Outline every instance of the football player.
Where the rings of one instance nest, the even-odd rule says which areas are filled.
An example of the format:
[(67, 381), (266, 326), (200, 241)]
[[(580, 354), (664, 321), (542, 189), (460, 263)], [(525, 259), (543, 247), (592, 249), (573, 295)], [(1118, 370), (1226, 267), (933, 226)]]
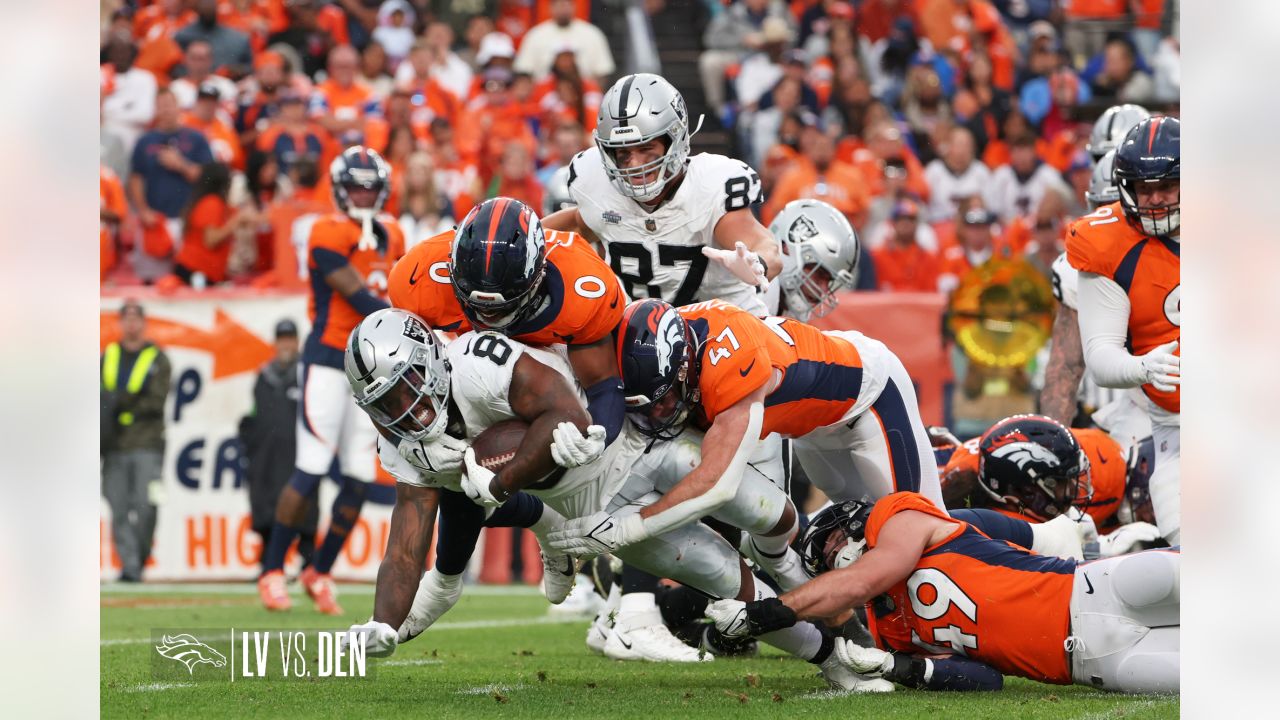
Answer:
[[(721, 298), (760, 315), (768, 314), (763, 291), (783, 267), (775, 237), (757, 220), (750, 207), (762, 201), (760, 176), (746, 163), (717, 154), (703, 153), (690, 156), (690, 117), (680, 91), (660, 76), (641, 73), (622, 77), (603, 95), (593, 136), (595, 146), (577, 154), (569, 164), (568, 190), (576, 205), (543, 218), (546, 229), (576, 232), (601, 248), (630, 298), (662, 298), (676, 305)], [(635, 628), (641, 616), (652, 617), (657, 578), (642, 576), (629, 567), (623, 570), (623, 595), (616, 613), (603, 613)], [(781, 439), (769, 438), (751, 461), (785, 487), (786, 476)], [(645, 634), (665, 638), (662, 627)], [(675, 637), (666, 645), (676, 652)], [(610, 627), (598, 627), (597, 632), (610, 632)]]
[[(1065, 424), (1071, 425), (1076, 415), (1078, 398), (1091, 417), (1093, 423), (1107, 431), (1124, 447), (1130, 448), (1140, 439), (1151, 434), (1150, 420), (1145, 410), (1145, 398), (1139, 389), (1118, 390), (1099, 387), (1085, 373), (1083, 351), (1080, 340), (1077, 307), (1078, 272), (1071, 266), (1064, 251), (1052, 264), (1052, 287), (1060, 306), (1054, 322), (1044, 385), (1040, 397), (1040, 409), (1046, 415)], [(1086, 197), (1091, 213), (1101, 206), (1119, 201), (1119, 192), (1113, 183), (1114, 150), (1109, 150), (1095, 165)]]
[(861, 248), (858, 237), (845, 215), (829, 204), (819, 200), (801, 199), (789, 202), (775, 217), (768, 228), (782, 249), (782, 270), (773, 286), (778, 288), (778, 298), (769, 308), (771, 314), (791, 317), (802, 322), (829, 314), (838, 304), (837, 292), (856, 288)]
[(877, 647), (865, 647), (838, 639), (837, 654), (850, 669), (913, 687), (933, 689), (999, 689), (1003, 673), (1055, 684), (1077, 683), (1106, 690), (1133, 693), (1177, 693), (1179, 688), (1180, 554), (1177, 549), (1147, 551), (1088, 563), (1036, 554), (1005, 541), (994, 540), (967, 523), (948, 516), (931, 501), (915, 492), (898, 492), (871, 504), (854, 501), (831, 507), (815, 518), (803, 544), (806, 562), (817, 576), (812, 582), (776, 598), (747, 602), (724, 600), (710, 604), (707, 614), (729, 637), (775, 631), (802, 619), (842, 617), (864, 604)]
[(1105, 387), (1142, 387), (1151, 421), (1157, 456), (1150, 491), (1157, 523), (1165, 540), (1177, 545), (1180, 535), (1179, 435), (1180, 385), (1180, 123), (1176, 118), (1157, 116), (1144, 120), (1131, 129), (1115, 152), (1113, 177), (1121, 199), (1116, 203), (1105, 205), (1071, 225), (1066, 245), (1069, 264), (1080, 272), (1078, 292), (1078, 320), (1086, 368), (1098, 385)]
[[(1099, 554), (1107, 557), (1125, 553), (1160, 537), (1156, 527), (1144, 522), (1121, 524), (1120, 510), (1127, 500), (1127, 486), (1130, 464), (1118, 442), (1098, 429), (1070, 429), (1043, 415), (1014, 415), (995, 424), (984, 435), (958, 446), (942, 471), (942, 491), (949, 509), (966, 507), (990, 509), (1016, 519), (1036, 524), (1078, 518), (1081, 511), (1089, 516), (1098, 533), (1107, 533), (1099, 538)], [(993, 538), (997, 533), (965, 517)], [(1027, 545), (1028, 549), (1044, 552), (1041, 548)]]
[(1119, 145), (1129, 131), (1139, 123), (1151, 117), (1150, 112), (1140, 105), (1128, 103), (1109, 107), (1099, 116), (1092, 128), (1086, 149), (1095, 164), (1100, 164), (1102, 158)]
[(340, 211), (315, 221), (310, 231), (305, 258), (310, 278), (309, 315), (312, 323), (300, 364), (302, 395), (298, 413), (296, 469), (277, 503), (276, 521), (263, 558), (264, 571), (258, 584), (261, 601), (270, 610), (288, 610), (291, 606), (283, 573), (284, 557), (317, 493), (320, 480), (336, 462), (341, 488), (334, 501), (329, 527), (313, 564), (305, 568), (299, 579), (321, 613), (342, 614), (329, 572), (363, 506), (367, 484), (374, 480), (376, 430), (354, 404), (343, 370), (343, 350), (349, 333), (364, 317), (386, 306), (387, 273), (404, 253), (404, 240), (398, 222), (381, 212), (391, 187), (389, 166), (376, 151), (356, 145), (336, 157), (330, 166), (333, 200)]
[(701, 300), (722, 299), (761, 315), (766, 311), (759, 293), (782, 269), (776, 240), (751, 212), (751, 206), (761, 201), (760, 176), (745, 163), (721, 155), (702, 153), (690, 157), (690, 123), (684, 99), (676, 88), (656, 74), (634, 74), (619, 79), (603, 96), (593, 138), (596, 146), (580, 153), (570, 162), (569, 191), (577, 207), (562, 210), (544, 219), (546, 229), (573, 231), (604, 247), (611, 265), (631, 298), (662, 298), (678, 306)]
[[(371, 315), (350, 335), (347, 370), (359, 402), (379, 425), (410, 442), (432, 442), (447, 434), (473, 439), (495, 423), (521, 418), (529, 427), (511, 461), (495, 473), (481, 466), (468, 446), (457, 485), (472, 501), (490, 508), (501, 506), (523, 489), (566, 517), (593, 515), (606, 508), (625, 518), (636, 500), (645, 501), (669, 478), (673, 485), (687, 459), (688, 447), (666, 442), (655, 447), (642, 436), (629, 431), (598, 456), (564, 461), (574, 448), (554, 435), (566, 422), (584, 431), (590, 421), (582, 395), (574, 388), (572, 372), (562, 354), (526, 346), (513, 339), (491, 332), (469, 332), (443, 347), (418, 317), (397, 308)], [(369, 634), (367, 647), (373, 656), (393, 653), (421, 586), (419, 578), (431, 536), (434, 508), (430, 507), (430, 488), (420, 486), (415, 473), (400, 474), (387, 554), (379, 571), (373, 620), (352, 629)], [(618, 556), (648, 572), (680, 581), (714, 597), (762, 598), (774, 596), (767, 586), (756, 584), (735, 550), (721, 537), (701, 524), (674, 528), (658, 520), (641, 523), (634, 542)], [(761, 639), (820, 666), (829, 682), (842, 689), (887, 690), (887, 682), (863, 680), (850, 672), (833, 672), (832, 638), (816, 626), (805, 624)], [(789, 504), (780, 490), (765, 478), (745, 486), (737, 511), (757, 516), (750, 508), (768, 502), (782, 513)], [(393, 465), (399, 455), (383, 454)], [(440, 593), (430, 585), (426, 593)]]
[(625, 547), (638, 523), (657, 516), (674, 525), (689, 524), (716, 507), (736, 481), (760, 439), (773, 432), (794, 439), (795, 454), (813, 484), (835, 501), (882, 496), (900, 490), (920, 490), (943, 509), (937, 469), (908, 374), (896, 356), (881, 343), (854, 331), (824, 332), (794, 320), (776, 317), (758, 318), (741, 309), (716, 301), (677, 308), (658, 300), (642, 300), (629, 305), (618, 338), (618, 353), (629, 412), (642, 433), (656, 439), (675, 438), (690, 424), (706, 430), (702, 462), (669, 493), (625, 522), (601, 516), (569, 521), (553, 544), (572, 553), (594, 551), (598, 545)]

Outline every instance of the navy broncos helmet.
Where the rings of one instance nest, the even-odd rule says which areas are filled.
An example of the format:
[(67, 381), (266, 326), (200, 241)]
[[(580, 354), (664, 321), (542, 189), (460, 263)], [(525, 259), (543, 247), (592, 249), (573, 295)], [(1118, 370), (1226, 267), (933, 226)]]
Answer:
[(1090, 462), (1075, 436), (1062, 424), (1046, 416), (1027, 414), (1011, 416), (997, 423), (982, 436), (979, 442), (978, 487), (993, 500), (1042, 521), (1049, 520), (1065, 512), (1074, 502), (1092, 497), (1092, 488), (1089, 478)]
[(1122, 524), (1140, 521), (1155, 524), (1155, 517), (1150, 492), (1150, 478), (1154, 472), (1156, 459), (1154, 438), (1150, 436), (1134, 444), (1130, 449), (1127, 464), (1125, 499), (1117, 513)]
[(1154, 116), (1139, 123), (1130, 130), (1115, 151), (1113, 179), (1120, 196), (1120, 202), (1127, 217), (1146, 234), (1158, 237), (1170, 237), (1178, 234), (1180, 226), (1180, 194), (1173, 201), (1157, 205), (1141, 205), (1137, 192), (1144, 186), (1177, 185), (1180, 179), (1180, 120), (1165, 116)]
[(541, 223), (532, 209), (520, 201), (506, 197), (497, 197), (485, 201), (470, 211), (456, 229), (451, 252), (450, 273), (455, 294), (466, 316), (476, 328), (504, 332), (528, 317), (539, 305), (540, 291), (546, 270), (546, 245)]
[(692, 409), (698, 401), (695, 339), (687, 323), (672, 305), (657, 299), (645, 299), (632, 302), (625, 309), (617, 341), (617, 353), (628, 411), (642, 433), (652, 438), (671, 439), (679, 435)]
[(800, 539), (799, 548), (805, 571), (811, 578), (834, 569), (840, 569), (854, 563), (866, 549), (865, 528), (874, 504), (869, 501), (850, 500), (841, 503), (828, 505), (813, 516)]
[[(357, 144), (347, 149), (335, 158), (330, 165), (330, 177), (334, 202), (340, 211), (358, 220), (374, 217), (382, 208), (390, 193), (390, 167), (378, 152)], [(373, 191), (372, 201), (368, 203), (358, 202), (352, 195), (361, 191)]]

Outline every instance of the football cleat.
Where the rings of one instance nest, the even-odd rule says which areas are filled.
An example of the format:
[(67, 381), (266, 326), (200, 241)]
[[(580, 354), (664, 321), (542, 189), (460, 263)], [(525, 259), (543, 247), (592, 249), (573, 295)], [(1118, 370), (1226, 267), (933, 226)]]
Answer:
[(336, 587), (330, 574), (322, 574), (309, 566), (300, 573), (299, 579), (304, 588), (313, 601), (318, 612), (329, 615), (343, 615), (343, 610), (336, 600)]
[(744, 533), (740, 548), (740, 553), (775, 580), (784, 592), (792, 590), (807, 582), (811, 579), (806, 572), (800, 554), (789, 546), (781, 557), (771, 557), (760, 551), (751, 540), (751, 535)]
[(753, 657), (759, 654), (758, 641), (753, 637), (736, 638), (729, 638), (719, 631), (714, 624), (702, 624), (702, 630), (699, 647), (706, 652), (717, 657)]
[(601, 612), (604, 608), (604, 600), (594, 590), (592, 586), (592, 580), (584, 574), (578, 573), (573, 588), (563, 602), (549, 607), (549, 614), (565, 617), (593, 617)]
[(607, 612), (600, 612), (595, 618), (588, 630), (586, 638), (586, 643), (589, 649), (597, 654), (604, 654), (606, 645), (609, 637), (613, 632), (612, 625)]
[(267, 610), (276, 611), (286, 611), (291, 609), (292, 603), (285, 587), (285, 579), (282, 570), (273, 570), (262, 575), (258, 580), (258, 589), (261, 601)]
[(699, 662), (712, 660), (713, 656), (690, 647), (675, 637), (665, 625), (652, 593), (633, 593), (622, 596), (622, 605), (615, 617), (612, 631), (605, 640), (604, 654), (613, 660), (640, 660), (656, 662)]
[(560, 553), (553, 553), (549, 554), (544, 551), (541, 555), (543, 566), (543, 575), (541, 583), (541, 588), (543, 593), (552, 605), (558, 605), (564, 602), (574, 587), (577, 571), (577, 564), (569, 555)]
[(834, 690), (858, 693), (876, 693), (893, 692), (895, 688), (893, 682), (880, 678), (872, 678), (856, 673), (840, 662), (838, 655), (834, 651), (820, 666), (822, 676)]

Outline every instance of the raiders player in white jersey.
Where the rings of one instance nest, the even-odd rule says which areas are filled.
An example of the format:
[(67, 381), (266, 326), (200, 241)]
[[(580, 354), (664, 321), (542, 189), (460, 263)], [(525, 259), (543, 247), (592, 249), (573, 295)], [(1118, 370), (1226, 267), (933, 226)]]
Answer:
[[(1060, 305), (1053, 327), (1049, 359), (1045, 371), (1045, 379), (1040, 398), (1040, 412), (1070, 427), (1077, 411), (1077, 399), (1086, 407), (1094, 409), (1092, 420), (1127, 450), (1152, 433), (1145, 397), (1139, 388), (1115, 389), (1098, 387), (1085, 372), (1084, 356), (1077, 319), (1079, 271), (1069, 265), (1065, 251), (1052, 263), (1052, 287)], [(1108, 150), (1098, 161), (1094, 168), (1086, 198), (1090, 212), (1101, 206), (1119, 200), (1119, 192), (1111, 179), (1115, 150)]]
[[(568, 191), (576, 205), (542, 218), (544, 229), (576, 231), (602, 250), (631, 298), (660, 297), (678, 306), (713, 299), (729, 302), (759, 315), (767, 314), (765, 289), (782, 268), (777, 242), (752, 213), (751, 206), (761, 201), (760, 176), (746, 163), (717, 154), (701, 153), (690, 157), (690, 121), (682, 94), (666, 80), (654, 74), (634, 74), (619, 79), (603, 96), (593, 137), (596, 146), (578, 154), (569, 165)], [(601, 615), (635, 628), (642, 618), (654, 618), (656, 578), (642, 578), (632, 570), (624, 570), (624, 585), (629, 591), (618, 599), (619, 607), (606, 609)], [(751, 462), (786, 487), (781, 440), (776, 437), (763, 442)], [(601, 646), (600, 634), (610, 630), (598, 622), (587, 640), (593, 650)], [(653, 635), (662, 636), (665, 629), (654, 627)]]
[(782, 270), (777, 243), (750, 211), (762, 198), (760, 178), (745, 162), (706, 152), (691, 156), (689, 119), (683, 96), (666, 80), (650, 73), (622, 77), (603, 95), (594, 136), (595, 147), (581, 152), (570, 162), (569, 191), (577, 205), (543, 218), (544, 229), (576, 231), (604, 248), (609, 261), (631, 298), (659, 297), (678, 306), (717, 298), (761, 315), (766, 311), (759, 291)]
[[(464, 452), (459, 486), (476, 504), (495, 508), (521, 490), (537, 496), (566, 517), (581, 517), (627, 503), (626, 498), (609, 502), (625, 486), (649, 494), (679, 479), (697, 442), (664, 443), (647, 448), (644, 438), (630, 429), (608, 447), (585, 432), (589, 421), (585, 399), (563, 354), (532, 348), (497, 333), (467, 333), (444, 346), (418, 316), (393, 307), (368, 316), (353, 332), (347, 348), (347, 367), (358, 402), (380, 426), (417, 438), (427, 455), (452, 426), (470, 440), (498, 422), (520, 418), (530, 425), (513, 459), (496, 474), (478, 465), (470, 446)], [(420, 467), (397, 466), (397, 504), (393, 512), (387, 555), (379, 570), (373, 618), (351, 630), (367, 634), (366, 647), (375, 658), (394, 653), (410, 611), (433, 604), (429, 585), (424, 599), (419, 575), (431, 537), (432, 513), (423, 513), (423, 502), (409, 499), (435, 481)], [(660, 515), (632, 525), (634, 541), (619, 556), (655, 574), (670, 577), (717, 598), (758, 599), (774, 597), (771, 589), (754, 581), (736, 551), (719, 535), (701, 524), (669, 527)], [(834, 638), (810, 623), (760, 637), (764, 641), (821, 667), (824, 676), (835, 689), (888, 692), (893, 687), (884, 681), (866, 680), (842, 667), (832, 652)], [(707, 511), (751, 529), (770, 514), (782, 518), (791, 504), (776, 486), (764, 479), (744, 481), (745, 453), (739, 453), (735, 483), (727, 479), (728, 497)], [(385, 454), (394, 464), (404, 453)], [(432, 621), (449, 608), (437, 606)]]

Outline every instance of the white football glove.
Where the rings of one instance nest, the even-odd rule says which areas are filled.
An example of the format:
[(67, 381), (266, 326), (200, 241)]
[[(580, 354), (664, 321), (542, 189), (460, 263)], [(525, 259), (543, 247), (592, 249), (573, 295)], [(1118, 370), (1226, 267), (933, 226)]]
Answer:
[(585, 436), (574, 423), (566, 421), (559, 424), (553, 431), (553, 442), (551, 446), (551, 453), (556, 464), (565, 468), (573, 468), (592, 463), (603, 454), (605, 447), (605, 427), (598, 425), (590, 425)]
[(1179, 344), (1179, 340), (1175, 340), (1157, 347), (1140, 357), (1144, 382), (1152, 385), (1157, 390), (1164, 392), (1174, 392), (1181, 381), (1180, 374), (1180, 357), (1174, 354)]
[(503, 504), (506, 500), (499, 500), (491, 493), (490, 486), (496, 474), (477, 463), (473, 448), (469, 447), (465, 450), (463, 458), (464, 466), (464, 473), (461, 478), (461, 488), (463, 492), (472, 502), (485, 507), (497, 507)]
[(708, 258), (722, 265), (741, 281), (751, 286), (767, 289), (768, 283), (764, 265), (755, 252), (749, 250), (743, 242), (736, 242), (734, 250), (728, 250), (706, 246), (702, 247), (702, 253)]
[(749, 625), (745, 602), (733, 599), (726, 599), (710, 603), (705, 610), (706, 617), (712, 620), (720, 633), (729, 638), (743, 638), (749, 635)]
[(642, 519), (638, 513), (631, 513), (620, 520), (605, 512), (601, 511), (592, 515), (567, 521), (562, 529), (547, 535), (552, 548), (576, 557), (589, 557), (608, 553), (647, 538)]
[(467, 442), (445, 434), (430, 442), (400, 440), (397, 449), (398, 454), (422, 473), (428, 476), (459, 473), (462, 467), (463, 455), (468, 447)]
[(834, 650), (841, 663), (857, 673), (873, 677), (880, 677), (885, 673), (893, 669), (894, 661), (891, 653), (875, 648), (861, 646), (851, 640), (836, 638)]
[(1151, 524), (1143, 522), (1135, 522), (1121, 526), (1107, 535), (1099, 537), (1099, 548), (1101, 557), (1112, 557), (1132, 552), (1139, 548), (1140, 544), (1153, 542), (1162, 537), (1158, 528)]
[(463, 575), (444, 575), (434, 568), (423, 575), (408, 615), (399, 628), (397, 639), (399, 643), (404, 643), (416, 637), (428, 628), (457, 603), (463, 591)]
[(351, 639), (359, 643), (359, 637), (364, 636), (363, 640), (365, 644), (366, 654), (371, 657), (387, 657), (393, 654), (397, 646), (397, 631), (388, 624), (370, 619), (367, 623), (352, 625), (346, 633), (339, 634), (338, 643), (340, 647), (344, 648)]

